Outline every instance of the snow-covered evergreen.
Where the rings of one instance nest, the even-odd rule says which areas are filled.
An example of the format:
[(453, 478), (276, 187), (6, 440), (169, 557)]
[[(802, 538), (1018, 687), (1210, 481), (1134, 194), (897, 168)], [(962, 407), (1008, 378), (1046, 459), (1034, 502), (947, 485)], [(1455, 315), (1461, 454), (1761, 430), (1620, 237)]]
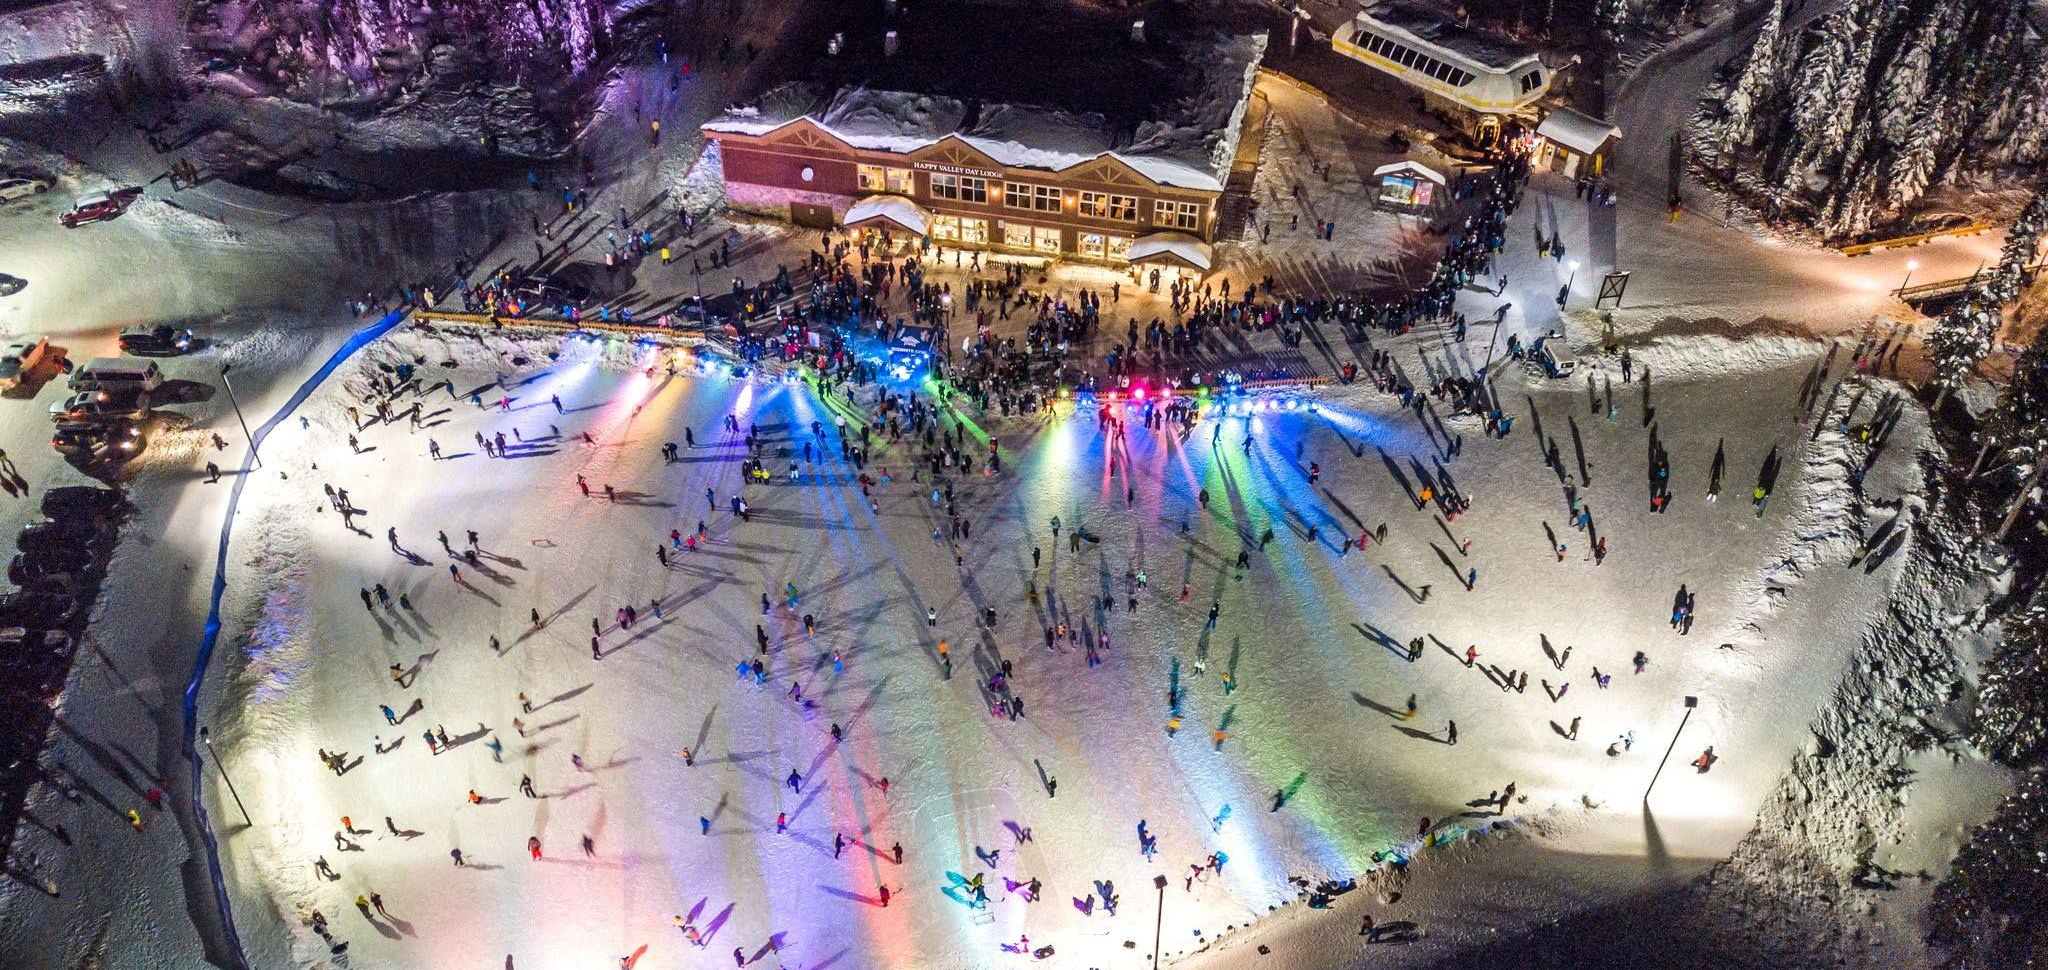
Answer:
[(2009, 231), (1997, 270), (1986, 290), (1987, 298), (2002, 306), (2012, 303), (2020, 295), (2025, 269), (2035, 261), (2044, 228), (2048, 228), (2048, 196), (2038, 191), (2015, 220)]
[(1991, 349), (1991, 341), (1999, 319), (1995, 308), (1989, 308), (1973, 299), (1965, 302), (1942, 316), (1937, 322), (1928, 342), (1934, 383), (1944, 397), (1962, 385)]
[(1698, 144), (1730, 191), (1757, 193), (1771, 216), (1809, 223), (1829, 237), (1858, 237), (1905, 213), (1932, 188), (1978, 173), (2037, 167), (2048, 157), (2048, 81), (2042, 43), (2027, 26), (2025, 0), (1849, 0), (1827, 13), (1772, 3), (1742, 66), (1721, 89), (1708, 93), (1721, 107), (1705, 114)]

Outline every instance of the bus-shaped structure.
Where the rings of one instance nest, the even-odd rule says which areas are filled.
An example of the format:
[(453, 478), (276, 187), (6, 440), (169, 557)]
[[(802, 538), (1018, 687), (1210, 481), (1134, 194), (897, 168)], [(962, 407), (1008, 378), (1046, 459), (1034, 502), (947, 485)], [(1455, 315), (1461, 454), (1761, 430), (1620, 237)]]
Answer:
[(1451, 14), (1418, 0), (1377, 0), (1366, 5), (1355, 19), (1339, 28), (1332, 40), (1334, 50), (1396, 77), (1418, 90), (1428, 105), (1450, 112), (1481, 146), (1490, 146), (1499, 136), (1502, 119), (1522, 113), (1548, 93), (1553, 75), (1534, 49), (1508, 39), (1457, 24)]

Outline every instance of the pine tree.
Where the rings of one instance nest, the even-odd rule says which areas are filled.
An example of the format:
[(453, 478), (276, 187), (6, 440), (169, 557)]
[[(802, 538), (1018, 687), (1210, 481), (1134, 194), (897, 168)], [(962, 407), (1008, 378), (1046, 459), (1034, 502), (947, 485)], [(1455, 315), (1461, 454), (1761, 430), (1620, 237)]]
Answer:
[(1938, 966), (1963, 970), (2036, 967), (2048, 949), (2048, 774), (2035, 770), (2019, 776), (2012, 793), (1955, 858), (1945, 879), (1936, 887), (1928, 909), (1928, 938), (1945, 957)]
[(2017, 217), (2009, 231), (1999, 264), (1992, 281), (1985, 289), (1988, 300), (2000, 306), (2009, 305), (2019, 298), (2025, 270), (2035, 261), (2044, 228), (2048, 228), (2048, 196), (2038, 191)]
[(1737, 151), (1751, 144), (1756, 132), (1758, 108), (1775, 90), (1782, 73), (1783, 21), (1785, 0), (1773, 0), (1760, 28), (1748, 61), (1728, 94), (1725, 105), (1727, 114), (1721, 125), (1719, 148), (1723, 161), (1732, 161)]
[(1963, 384), (1991, 349), (1991, 340), (1998, 318), (1995, 311), (1989, 310), (1972, 298), (1943, 315), (1937, 322), (1928, 341), (1934, 384), (1940, 390), (1934, 406), (1937, 412), (1948, 395)]
[(1986, 418), (1984, 440), (2001, 462), (2010, 466), (2021, 482), (2033, 478), (2039, 465), (2048, 459), (2048, 329), (2042, 329), (2017, 359), (2010, 379), (2002, 391), (1998, 403)]
[(1975, 741), (1992, 758), (2015, 767), (2038, 765), (2048, 760), (2048, 606), (2037, 605), (2007, 622), (2001, 644), (1986, 666), (1978, 696)]

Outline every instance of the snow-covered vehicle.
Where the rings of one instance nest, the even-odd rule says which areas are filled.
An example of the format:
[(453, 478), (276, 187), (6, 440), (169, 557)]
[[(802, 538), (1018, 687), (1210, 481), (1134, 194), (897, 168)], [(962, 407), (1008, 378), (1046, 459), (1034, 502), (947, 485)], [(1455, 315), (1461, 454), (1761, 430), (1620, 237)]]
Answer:
[(1553, 330), (1537, 340), (1529, 352), (1530, 359), (1536, 362), (1549, 377), (1562, 379), (1570, 376), (1576, 371), (1577, 359), (1568, 346), (1564, 344), (1562, 334)]
[(0, 353), (0, 384), (9, 385), (17, 384), (47, 357), (48, 351), (48, 338), (37, 334), (19, 338), (9, 343)]
[(81, 225), (118, 217), (140, 193), (140, 189), (122, 189), (117, 191), (92, 193), (76, 198), (71, 209), (60, 216), (60, 221), (66, 228), (75, 228)]
[(31, 177), (9, 177), (0, 179), (0, 202), (11, 201), (44, 193), (50, 188), (51, 184), (48, 180)]

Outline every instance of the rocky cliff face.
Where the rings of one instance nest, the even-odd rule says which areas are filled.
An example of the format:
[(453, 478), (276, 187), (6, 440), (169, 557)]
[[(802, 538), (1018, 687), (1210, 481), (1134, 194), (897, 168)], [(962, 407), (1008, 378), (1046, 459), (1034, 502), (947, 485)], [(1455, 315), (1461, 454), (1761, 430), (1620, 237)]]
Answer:
[(192, 15), (192, 49), (212, 70), (229, 70), (266, 93), (342, 112), (354, 120), (352, 135), (380, 143), (363, 147), (467, 149), (487, 154), (546, 156), (562, 150), (586, 81), (610, 44), (612, 27), (603, 0), (196, 0)]

